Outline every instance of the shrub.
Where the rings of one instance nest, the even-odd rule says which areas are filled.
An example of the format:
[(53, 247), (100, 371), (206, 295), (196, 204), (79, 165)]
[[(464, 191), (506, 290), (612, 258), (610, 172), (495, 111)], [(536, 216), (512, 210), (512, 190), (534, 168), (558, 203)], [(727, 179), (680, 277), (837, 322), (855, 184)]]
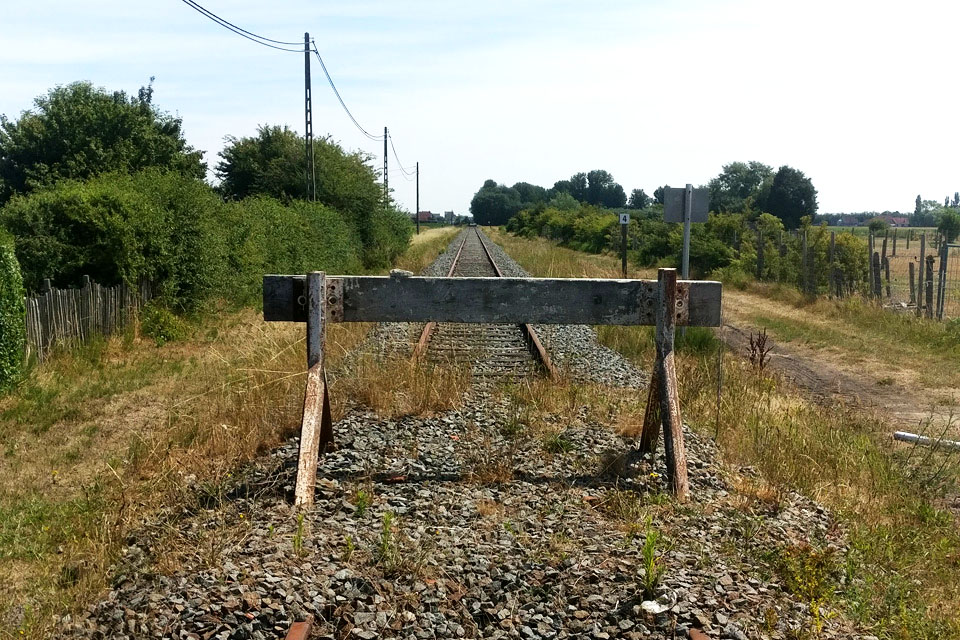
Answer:
[(259, 300), (263, 275), (269, 273), (304, 273), (314, 270), (322, 270), (333, 273), (353, 273), (361, 269), (361, 247), (358, 235), (338, 213), (321, 204), (295, 201), (289, 207), (269, 196), (255, 196), (242, 201), (225, 205), (221, 221), (226, 249), (226, 267), (230, 298), (241, 303), (255, 303)]
[(157, 346), (162, 346), (168, 342), (183, 339), (186, 335), (186, 328), (185, 323), (168, 309), (159, 304), (151, 303), (142, 310), (140, 318), (140, 328), (141, 334), (154, 340)]
[(25, 337), (25, 317), (23, 285), (19, 265), (15, 256), (12, 239), (0, 228), (0, 390), (7, 388), (17, 381), (22, 372)]
[(195, 308), (221, 284), (222, 246), (217, 237), (219, 201), (211, 189), (202, 182), (171, 172), (149, 170), (135, 176), (108, 174), (84, 183), (68, 181), (30, 195), (14, 197), (0, 213), (0, 220), (17, 237), (17, 256), (23, 269), (24, 283), (29, 290), (39, 289), (44, 278), (51, 278), (58, 287), (76, 285), (85, 274), (104, 285), (115, 285), (122, 281), (135, 284), (142, 278), (152, 281), (159, 296), (174, 308), (187, 310)]

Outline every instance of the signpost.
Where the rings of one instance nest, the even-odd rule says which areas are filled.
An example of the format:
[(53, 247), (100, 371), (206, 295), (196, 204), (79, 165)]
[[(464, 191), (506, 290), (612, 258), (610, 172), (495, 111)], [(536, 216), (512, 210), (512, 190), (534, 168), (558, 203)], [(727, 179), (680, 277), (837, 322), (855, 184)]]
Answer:
[(682, 262), (682, 279), (689, 279), (689, 259), (691, 226), (692, 222), (706, 222), (708, 218), (709, 204), (709, 189), (705, 188), (694, 189), (691, 184), (686, 184), (685, 189), (665, 187), (664, 192), (664, 222), (682, 222), (684, 226), (684, 232)]
[(620, 218), (621, 232), (621, 246), (622, 268), (622, 278), (627, 279), (627, 235), (630, 218), (630, 214), (626, 213), (621, 213), (619, 217)]

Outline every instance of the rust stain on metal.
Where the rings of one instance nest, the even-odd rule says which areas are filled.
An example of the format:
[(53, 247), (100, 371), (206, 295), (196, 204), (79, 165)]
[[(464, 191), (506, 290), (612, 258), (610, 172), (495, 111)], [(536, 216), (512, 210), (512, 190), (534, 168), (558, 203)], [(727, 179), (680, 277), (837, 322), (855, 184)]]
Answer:
[(677, 281), (676, 288), (676, 303), (675, 324), (683, 326), (689, 324), (689, 297), (690, 285), (689, 281)]
[(286, 635), (285, 640), (307, 640), (312, 631), (314, 620), (313, 616), (309, 615), (304, 622), (297, 622), (293, 624)]
[(326, 299), (325, 310), (328, 322), (343, 323), (344, 311), (343, 279), (337, 278), (329, 278), (326, 282)]

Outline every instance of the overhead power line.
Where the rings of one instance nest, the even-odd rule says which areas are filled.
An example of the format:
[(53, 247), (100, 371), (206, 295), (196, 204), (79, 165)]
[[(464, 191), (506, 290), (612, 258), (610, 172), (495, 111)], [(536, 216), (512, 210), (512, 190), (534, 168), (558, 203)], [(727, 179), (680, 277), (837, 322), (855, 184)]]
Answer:
[(413, 171), (408, 171), (408, 169), (403, 167), (403, 164), (399, 158), (393, 140), (392, 135), (390, 135), (389, 138), (391, 148), (396, 159), (400, 169), (405, 176), (413, 176), (415, 172)]
[[(194, 0), (180, 0), (186, 5), (220, 26), (255, 43), (277, 50), (296, 53), (309, 51), (305, 43), (301, 49), (299, 42), (284, 41), (268, 38), (242, 28), (210, 11)], [(369, 140), (384, 143), (388, 141), (399, 166), (389, 171), (392, 172), (397, 169), (401, 172), (405, 180), (409, 180), (417, 173), (413, 170), (413, 165), (408, 168), (404, 167), (397, 153), (393, 139), (385, 130), (385, 135), (373, 135), (361, 126), (348, 107), (339, 92), (316, 46), (315, 42), (311, 39), (312, 50), (320, 64), (326, 78), (341, 106), (355, 127)], [(386, 156), (386, 145), (384, 151)]]
[(371, 134), (363, 128), (355, 118), (345, 103), (329, 73), (314, 42), (313, 50), (329, 83), (339, 102), (350, 119), (360, 132), (369, 139), (375, 141), (382, 141), (385, 137)]
[(182, 0), (183, 3), (214, 22), (232, 32), (256, 43), (264, 46), (283, 51), (301, 53), (304, 49), (294, 49), (283, 46), (275, 46), (278, 45), (284, 45), (295, 46), (301, 44), (297, 42), (286, 42), (267, 38), (241, 28), (220, 17), (206, 9), (193, 0)]

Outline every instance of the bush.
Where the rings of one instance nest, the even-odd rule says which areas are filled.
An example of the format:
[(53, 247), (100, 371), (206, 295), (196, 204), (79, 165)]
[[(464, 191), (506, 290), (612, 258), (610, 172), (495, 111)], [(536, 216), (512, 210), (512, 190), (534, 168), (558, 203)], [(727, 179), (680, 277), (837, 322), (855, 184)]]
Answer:
[(6, 389), (18, 380), (22, 372), (25, 343), (25, 314), (23, 285), (19, 265), (16, 259), (12, 239), (0, 228), (0, 390)]
[(187, 333), (185, 323), (168, 309), (159, 304), (151, 303), (141, 311), (140, 322), (140, 330), (142, 335), (153, 339), (158, 347), (168, 342), (183, 339)]
[(287, 207), (273, 197), (258, 196), (225, 205), (222, 216), (223, 235), (226, 246), (226, 265), (231, 299), (241, 303), (259, 303), (263, 275), (270, 273), (304, 273), (314, 270), (322, 270), (332, 273), (354, 273), (361, 269), (361, 245), (357, 232), (336, 212), (321, 204), (295, 201)]
[(122, 281), (135, 284), (142, 279), (153, 281), (157, 295), (174, 308), (185, 310), (194, 309), (222, 283), (223, 246), (218, 237), (219, 200), (209, 187), (200, 181), (171, 172), (148, 170), (135, 176), (108, 174), (86, 182), (67, 181), (29, 195), (14, 197), (0, 213), (0, 221), (17, 237), (17, 254), (28, 290), (39, 290), (44, 278), (51, 278), (56, 286), (75, 286), (85, 274), (102, 285), (115, 285)]

